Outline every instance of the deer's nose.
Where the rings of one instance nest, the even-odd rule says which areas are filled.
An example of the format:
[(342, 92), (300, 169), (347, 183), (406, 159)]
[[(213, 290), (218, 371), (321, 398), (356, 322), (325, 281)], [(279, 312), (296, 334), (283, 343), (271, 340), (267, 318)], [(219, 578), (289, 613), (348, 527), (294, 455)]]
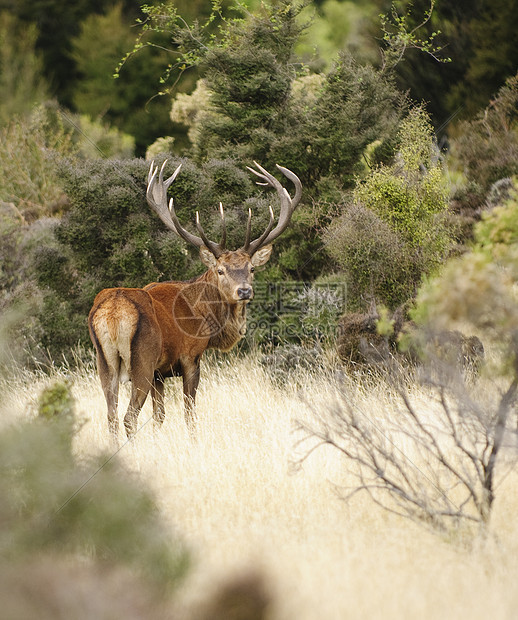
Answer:
[(251, 299), (253, 292), (253, 291), (252, 287), (248, 286), (244, 287), (241, 287), (237, 289), (237, 294), (239, 299), (242, 300)]

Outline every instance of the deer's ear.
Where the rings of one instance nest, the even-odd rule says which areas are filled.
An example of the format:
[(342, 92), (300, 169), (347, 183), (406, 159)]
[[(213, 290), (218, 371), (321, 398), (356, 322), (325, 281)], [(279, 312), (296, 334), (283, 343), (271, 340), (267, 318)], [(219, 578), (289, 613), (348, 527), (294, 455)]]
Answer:
[(215, 266), (217, 261), (215, 257), (212, 253), (207, 247), (202, 245), (199, 250), (200, 259), (206, 266), (210, 268)]
[(271, 255), (272, 249), (272, 245), (270, 244), (259, 249), (252, 257), (251, 260), (253, 266), (259, 266), (265, 264), (269, 259)]

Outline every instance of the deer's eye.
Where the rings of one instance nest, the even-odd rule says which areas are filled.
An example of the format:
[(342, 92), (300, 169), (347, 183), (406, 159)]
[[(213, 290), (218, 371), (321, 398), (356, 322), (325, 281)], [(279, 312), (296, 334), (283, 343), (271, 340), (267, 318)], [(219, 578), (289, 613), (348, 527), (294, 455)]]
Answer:
[(251, 274), (252, 273), (255, 271), (255, 267), (251, 267), (250, 270)]
[(220, 269), (217, 270), (217, 272), (219, 275), (223, 275), (224, 274), (224, 270), (220, 268)]

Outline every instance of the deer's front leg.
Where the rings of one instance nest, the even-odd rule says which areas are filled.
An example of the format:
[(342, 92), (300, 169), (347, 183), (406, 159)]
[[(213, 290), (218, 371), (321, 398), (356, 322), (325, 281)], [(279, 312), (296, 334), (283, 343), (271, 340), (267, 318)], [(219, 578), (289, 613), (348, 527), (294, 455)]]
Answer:
[(189, 434), (193, 437), (195, 432), (196, 422), (195, 398), (200, 377), (200, 355), (193, 358), (185, 358), (181, 360), (183, 383), (185, 419)]

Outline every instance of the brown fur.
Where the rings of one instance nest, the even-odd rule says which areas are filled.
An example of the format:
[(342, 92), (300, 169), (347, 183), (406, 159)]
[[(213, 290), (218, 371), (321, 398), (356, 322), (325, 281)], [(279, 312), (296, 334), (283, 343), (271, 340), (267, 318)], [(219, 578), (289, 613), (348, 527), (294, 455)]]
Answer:
[(254, 266), (265, 263), (271, 254), (271, 246), (267, 246), (250, 257), (244, 251), (226, 252), (218, 258), (201, 250), (201, 257), (210, 269), (196, 279), (185, 282), (152, 283), (142, 289), (116, 288), (103, 290), (96, 297), (89, 315), (89, 328), (92, 341), (96, 349), (98, 369), (107, 402), (109, 427), (115, 437), (118, 433), (117, 403), (119, 381), (131, 380), (132, 388), (129, 406), (123, 422), (129, 438), (135, 433), (138, 415), (150, 391), (152, 396), (154, 421), (160, 425), (164, 418), (164, 379), (176, 375), (183, 376), (185, 415), (188, 428), (192, 433), (195, 422), (194, 402), (200, 375), (200, 359), (207, 348), (229, 351), (246, 333), (246, 307), (248, 300), (239, 299), (239, 288), (251, 288)]

